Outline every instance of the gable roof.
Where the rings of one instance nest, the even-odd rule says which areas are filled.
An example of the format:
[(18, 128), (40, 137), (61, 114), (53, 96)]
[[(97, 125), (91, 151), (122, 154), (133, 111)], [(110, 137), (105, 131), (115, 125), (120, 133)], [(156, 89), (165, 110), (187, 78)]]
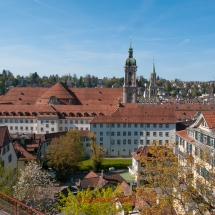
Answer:
[(0, 126), (0, 150), (3, 146), (4, 147), (11, 142), (11, 138), (9, 133), (8, 128), (7, 126)]
[(37, 159), (29, 153), (22, 144), (17, 142), (16, 140), (13, 144), (14, 148), (15, 151), (17, 155), (17, 159), (21, 161), (25, 161), (34, 160)]
[(209, 128), (210, 129), (214, 129), (215, 127), (215, 113), (213, 112), (209, 113), (202, 113), (203, 116)]
[(180, 136), (186, 140), (190, 142), (194, 141), (195, 140), (187, 135), (187, 130), (180, 130), (182, 131), (177, 131), (176, 134)]

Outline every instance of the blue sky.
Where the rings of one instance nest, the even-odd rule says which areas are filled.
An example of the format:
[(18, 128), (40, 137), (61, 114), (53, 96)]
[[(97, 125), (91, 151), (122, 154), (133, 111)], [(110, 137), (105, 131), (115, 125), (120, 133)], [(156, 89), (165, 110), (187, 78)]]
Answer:
[(133, 49), (138, 68), (137, 76), (141, 75), (148, 79), (152, 69), (153, 55), (155, 60), (156, 74), (163, 78), (171, 80), (178, 78), (185, 81), (206, 81), (215, 79), (215, 0), (210, 0), (141, 0), (62, 0), (0, 0), (0, 71), (8, 68), (15, 76), (19, 74), (25, 76), (36, 71), (41, 76), (46, 75), (57, 74), (61, 76), (67, 74), (77, 74), (77, 76), (94, 75), (100, 77), (122, 77), (124, 73), (124, 64), (127, 57), (131, 35)]

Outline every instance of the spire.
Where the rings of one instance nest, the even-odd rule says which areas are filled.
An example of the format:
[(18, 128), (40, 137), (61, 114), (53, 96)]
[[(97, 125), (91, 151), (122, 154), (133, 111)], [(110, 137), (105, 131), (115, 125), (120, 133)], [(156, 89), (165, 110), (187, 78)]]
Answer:
[(133, 49), (131, 45), (132, 44), (131, 37), (130, 38), (130, 47), (128, 53), (129, 51), (129, 58), (133, 58)]
[(155, 68), (154, 59), (154, 55), (153, 58), (153, 64), (152, 73), (155, 74)]

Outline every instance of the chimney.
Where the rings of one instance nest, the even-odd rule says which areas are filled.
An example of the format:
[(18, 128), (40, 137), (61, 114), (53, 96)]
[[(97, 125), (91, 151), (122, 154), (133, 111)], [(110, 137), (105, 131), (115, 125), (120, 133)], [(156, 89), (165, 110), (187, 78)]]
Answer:
[(103, 178), (103, 169), (101, 172), (101, 178)]

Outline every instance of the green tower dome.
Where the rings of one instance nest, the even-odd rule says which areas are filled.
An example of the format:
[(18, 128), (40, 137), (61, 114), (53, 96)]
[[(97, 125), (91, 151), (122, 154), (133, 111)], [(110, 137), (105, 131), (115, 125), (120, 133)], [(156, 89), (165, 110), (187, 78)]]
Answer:
[(128, 53), (129, 51), (129, 59), (128, 57), (125, 63), (125, 66), (136, 66), (136, 61), (133, 57), (133, 48), (130, 46)]

